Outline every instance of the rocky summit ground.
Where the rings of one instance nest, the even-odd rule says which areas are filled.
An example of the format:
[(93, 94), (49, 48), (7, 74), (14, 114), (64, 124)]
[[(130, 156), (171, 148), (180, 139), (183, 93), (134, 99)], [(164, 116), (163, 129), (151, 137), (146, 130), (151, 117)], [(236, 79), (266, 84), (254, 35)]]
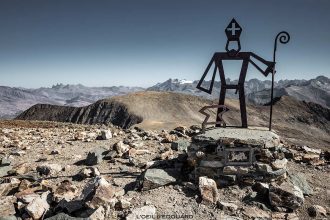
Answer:
[[(48, 219), (52, 220), (69, 219), (216, 219), (328, 219), (330, 210), (330, 174), (329, 151), (314, 149), (307, 146), (290, 144), (282, 139), (282, 152), (285, 152), (286, 174), (296, 189), (297, 187), (304, 193), (303, 197), (284, 190), (272, 190), (272, 198), (283, 197), (292, 198), (292, 203), (284, 205), (293, 209), (278, 207), (269, 201), (270, 193), (266, 186), (258, 183), (245, 184), (240, 183), (222, 187), (214, 185), (211, 179), (203, 178), (196, 181), (190, 178), (192, 168), (187, 162), (186, 150), (193, 136), (200, 132), (199, 126), (181, 127), (166, 131), (150, 131), (137, 128), (123, 129), (110, 125), (81, 125), (66, 123), (23, 121), (0, 121), (0, 220), (25, 219)], [(208, 198), (217, 199), (210, 202)]]

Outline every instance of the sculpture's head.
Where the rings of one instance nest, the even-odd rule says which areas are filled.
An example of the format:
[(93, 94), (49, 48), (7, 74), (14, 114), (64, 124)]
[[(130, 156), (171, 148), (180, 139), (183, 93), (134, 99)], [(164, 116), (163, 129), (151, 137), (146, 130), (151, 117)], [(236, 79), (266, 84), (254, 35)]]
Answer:
[[(231, 21), (225, 30), (225, 32), (227, 36), (226, 50), (230, 57), (231, 56), (236, 56), (236, 55), (241, 49), (240, 41), (239, 38), (241, 34), (242, 30), (242, 29), (235, 19), (232, 19)], [(236, 43), (236, 47), (229, 49), (229, 43)]]

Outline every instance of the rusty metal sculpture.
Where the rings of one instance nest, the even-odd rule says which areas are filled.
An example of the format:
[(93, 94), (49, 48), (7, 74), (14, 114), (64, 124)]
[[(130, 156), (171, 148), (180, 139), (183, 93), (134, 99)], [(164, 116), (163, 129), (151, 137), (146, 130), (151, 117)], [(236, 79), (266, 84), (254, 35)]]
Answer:
[[(245, 80), (249, 64), (250, 63), (260, 72), (266, 77), (271, 73), (272, 73), (274, 79), (275, 69), (275, 61), (276, 43), (279, 36), (281, 44), (282, 43), (286, 42), (286, 38), (283, 38), (283, 34), (289, 36), (287, 32), (282, 32), (277, 35), (275, 43), (274, 57), (273, 61), (268, 61), (251, 52), (240, 52), (241, 48), (240, 40), (239, 38), (241, 34), (242, 29), (235, 19), (233, 18), (225, 30), (227, 37), (226, 48), (225, 46), (226, 52), (216, 52), (213, 56), (197, 86), (197, 88), (211, 95), (217, 71), (218, 70), (220, 77), (221, 88), (220, 92), (219, 103), (218, 105), (206, 106), (199, 111), (206, 116), (202, 126), (204, 131), (207, 124), (213, 124), (210, 122), (208, 122), (210, 115), (204, 112), (207, 108), (217, 108), (216, 120), (215, 125), (216, 127), (225, 126), (226, 124), (221, 117), (224, 112), (225, 97), (227, 89), (235, 89), (239, 94), (241, 118), (242, 123), (241, 127), (246, 128), (248, 127), (246, 111), (246, 107), (244, 87)], [(225, 74), (223, 66), (223, 61), (227, 60), (242, 60), (242, 65), (239, 78), (237, 85), (227, 84), (225, 78)], [(209, 88), (202, 87), (202, 83), (204, 82), (207, 75), (213, 63), (214, 63), (213, 73)], [(237, 48), (233, 49), (229, 49), (230, 43), (233, 42), (237, 44)], [(264, 70), (255, 63), (256, 60), (266, 66)], [(272, 95), (273, 93), (273, 86), (272, 88)], [(273, 99), (273, 96), (270, 98)], [(270, 101), (273, 103), (273, 100)]]

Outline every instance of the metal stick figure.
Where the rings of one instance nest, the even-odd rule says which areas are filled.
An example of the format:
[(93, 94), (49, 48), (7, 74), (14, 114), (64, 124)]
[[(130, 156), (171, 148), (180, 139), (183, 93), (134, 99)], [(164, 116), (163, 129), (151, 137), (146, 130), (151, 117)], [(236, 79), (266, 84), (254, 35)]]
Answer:
[[(220, 127), (224, 123), (222, 118), (219, 117), (224, 110), (225, 97), (227, 89), (235, 89), (239, 94), (240, 107), (242, 127), (246, 128), (248, 127), (246, 111), (246, 107), (244, 87), (245, 80), (249, 63), (250, 63), (260, 72), (266, 77), (272, 72), (274, 78), (275, 70), (275, 48), (274, 55), (274, 61), (268, 61), (251, 52), (240, 52), (241, 48), (240, 40), (239, 38), (241, 34), (242, 29), (235, 19), (233, 19), (229, 24), (225, 30), (226, 36), (227, 34), (226, 52), (216, 52), (213, 56), (197, 86), (197, 88), (211, 95), (217, 70), (219, 71), (221, 83), (221, 87), (219, 101), (219, 105), (211, 106), (217, 108), (217, 116), (215, 123), (216, 127)], [(227, 84), (225, 79), (225, 75), (223, 65), (223, 60), (242, 60), (242, 65), (239, 78), (237, 85)], [(211, 82), (209, 88), (203, 88), (202, 84), (210, 69), (213, 63), (215, 63)], [(229, 50), (229, 43), (236, 43), (238, 48)], [(257, 65), (255, 61), (257, 61), (265, 65), (267, 67), (263, 69)], [(204, 125), (209, 124), (206, 119), (203, 124)], [(280, 38), (281, 44), (285, 39)], [(201, 109), (202, 113), (204, 113), (205, 108)], [(276, 43), (278, 37), (280, 34), (276, 38)], [(283, 33), (288, 33), (284, 32), (280, 32)]]

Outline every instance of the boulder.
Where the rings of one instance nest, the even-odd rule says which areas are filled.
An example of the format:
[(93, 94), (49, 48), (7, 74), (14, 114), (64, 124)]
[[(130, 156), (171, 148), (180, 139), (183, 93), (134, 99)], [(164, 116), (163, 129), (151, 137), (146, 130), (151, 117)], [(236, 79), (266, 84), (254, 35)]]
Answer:
[(98, 148), (90, 152), (88, 152), (85, 162), (86, 165), (91, 166), (96, 165), (102, 162), (103, 158), (103, 153), (107, 150), (103, 148)]
[[(145, 216), (149, 216), (151, 217), (155, 215), (156, 213), (156, 208), (154, 206), (150, 205), (146, 206), (145, 206), (138, 208), (133, 209), (131, 213), (130, 214), (126, 216), (126, 220), (134, 220), (145, 217)], [(149, 219), (151, 219), (150, 217)]]
[(125, 153), (130, 149), (129, 145), (125, 144), (121, 141), (117, 142), (114, 146), (114, 150), (115, 149), (119, 156), (121, 156)]
[(272, 162), (271, 164), (273, 169), (277, 170), (280, 169), (286, 169), (287, 163), (289, 161), (285, 158), (281, 159), (278, 159)]
[(173, 177), (173, 171), (160, 169), (147, 169), (142, 175), (142, 182), (143, 180), (142, 186), (142, 190), (148, 190), (156, 188), (170, 184), (176, 182), (176, 178)]
[(305, 174), (299, 173), (288, 172), (289, 176), (289, 181), (294, 185), (300, 188), (302, 191), (304, 195), (311, 195), (313, 194), (313, 190), (308, 183), (304, 175)]
[(303, 193), (300, 188), (296, 186), (289, 182), (283, 182), (283, 183), (279, 185), (275, 184), (270, 185), (269, 192), (269, 197), (270, 203), (275, 209), (279, 209), (282, 207), (294, 210), (300, 207), (304, 202), (304, 198)]
[(214, 180), (206, 177), (199, 177), (199, 188), (203, 201), (214, 204), (218, 201), (219, 197), (219, 195), (216, 183)]
[(113, 207), (117, 200), (116, 197), (122, 196), (126, 193), (125, 192), (122, 188), (113, 186), (107, 181), (104, 178), (100, 177), (96, 177), (91, 184), (85, 188), (83, 193), (87, 194), (83, 197), (87, 198), (92, 197), (90, 201), (87, 204), (89, 207), (95, 209), (100, 207), (101, 206), (108, 206)]
[(112, 138), (112, 134), (111, 130), (102, 130), (101, 132), (101, 136), (102, 140), (108, 140)]
[(39, 219), (47, 212), (50, 207), (47, 201), (47, 197), (49, 193), (50, 192), (45, 192), (40, 196), (32, 200), (25, 208), (25, 209), (30, 216), (34, 219)]

